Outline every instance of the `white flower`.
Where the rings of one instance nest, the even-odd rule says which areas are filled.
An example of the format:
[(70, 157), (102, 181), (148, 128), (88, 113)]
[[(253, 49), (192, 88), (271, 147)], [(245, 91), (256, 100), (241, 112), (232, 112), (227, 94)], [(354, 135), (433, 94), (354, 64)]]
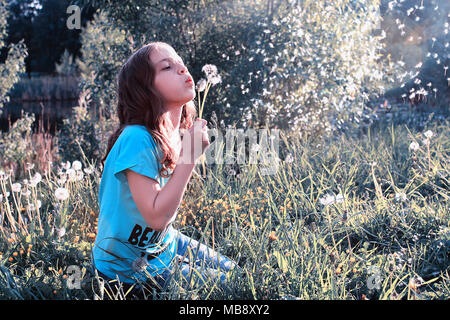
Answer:
[(55, 228), (57, 232), (58, 237), (60, 238), (64, 236), (66, 232), (66, 230), (64, 226), (60, 228)]
[(69, 197), (69, 193), (67, 189), (65, 188), (57, 188), (55, 191), (55, 196), (58, 200), (62, 200), (63, 201), (67, 199)]
[(215, 75), (217, 76), (211, 77), (208, 79), (211, 83), (212, 85), (213, 86), (222, 82), (221, 76), (219, 75)]
[(30, 170), (34, 168), (36, 166), (34, 165), (36, 164), (32, 163), (27, 162), (26, 165), (26, 170)]
[(206, 74), (207, 78), (217, 75), (218, 71), (216, 66), (211, 64), (207, 64), (202, 67), (202, 71)]
[(66, 170), (70, 169), (71, 165), (72, 164), (68, 161), (64, 163), (61, 163), (61, 167), (65, 170)]
[(424, 133), (425, 137), (429, 139), (433, 136), (433, 132), (430, 130), (429, 130)]
[(407, 197), (405, 193), (403, 192), (398, 192), (400, 193), (396, 193), (395, 198), (395, 200), (400, 202), (401, 201), (406, 201), (407, 199)]
[(425, 139), (421, 142), (425, 145), (429, 145), (430, 144), (430, 140), (427, 138), (428, 139)]
[(88, 168), (84, 168), (83, 170), (86, 174), (90, 175), (89, 174), (93, 173), (93, 169), (90, 167)]
[(42, 179), (42, 175), (41, 177), (40, 173), (36, 172), (34, 176), (32, 178), (30, 182), (31, 187), (32, 186), (36, 186)]
[(206, 88), (207, 83), (205, 79), (202, 78), (201, 81), (200, 79), (196, 86), (196, 89), (200, 92), (204, 91)]
[(80, 161), (76, 160), (72, 163), (72, 168), (77, 171), (80, 170), (81, 170), (82, 166), (82, 163)]
[(15, 183), (13, 184), (12, 185), (12, 191), (15, 192), (20, 192), (22, 187), (20, 183)]
[(285, 161), (287, 163), (292, 163), (294, 161), (293, 157), (290, 153), (286, 156)]
[(339, 203), (343, 201), (344, 201), (345, 197), (341, 194), (339, 194), (336, 196), (328, 194), (326, 196), (320, 199), (320, 203), (325, 206), (330, 205), (335, 203)]
[(79, 181), (83, 180), (84, 175), (82, 171), (77, 171), (76, 174), (76, 180)]
[(207, 81), (208, 81), (213, 85), (215, 85), (221, 82), (221, 77), (218, 73), (217, 67), (216, 66), (211, 64), (207, 64), (202, 67), (202, 71), (206, 74)]
[(416, 151), (420, 148), (419, 144), (418, 143), (414, 141), (414, 142), (411, 143), (409, 147), (409, 149), (415, 152)]
[(71, 168), (67, 170), (66, 173), (67, 174), (69, 178), (67, 179), (70, 181), (75, 181), (76, 177), (76, 171), (73, 169)]

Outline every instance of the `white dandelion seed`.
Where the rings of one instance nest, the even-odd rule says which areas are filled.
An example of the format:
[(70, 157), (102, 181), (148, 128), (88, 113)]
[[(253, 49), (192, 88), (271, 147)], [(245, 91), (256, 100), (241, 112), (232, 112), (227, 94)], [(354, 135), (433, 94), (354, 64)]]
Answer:
[(79, 181), (83, 180), (84, 176), (83, 172), (81, 171), (77, 171), (76, 174), (76, 180)]
[(26, 170), (31, 170), (36, 166), (34, 165), (36, 164), (27, 162), (26, 165)]
[(65, 170), (71, 169), (70, 168), (71, 164), (68, 160), (67, 162), (61, 164), (61, 167)]
[(14, 183), (13, 185), (12, 183), (12, 188), (10, 189), (14, 192), (18, 192), (16, 193), (20, 192), (22, 187), (20, 183)]
[(286, 157), (285, 162), (288, 163), (292, 163), (294, 161), (293, 156), (289, 153)]
[(208, 79), (210, 76), (214, 76), (217, 75), (218, 71), (216, 66), (211, 64), (207, 64), (202, 67), (202, 72), (204, 72)]
[(81, 170), (82, 166), (82, 163), (80, 161), (76, 160), (72, 163), (72, 168), (77, 171), (80, 170)]
[(94, 170), (90, 167), (88, 168), (84, 168), (83, 170), (86, 174), (90, 175), (89, 174), (93, 173)]
[(60, 238), (64, 236), (66, 232), (66, 230), (64, 226), (60, 228), (55, 227), (55, 228), (57, 232), (58, 237)]
[(211, 82), (212, 86), (216, 86), (214, 85), (218, 84), (222, 82), (221, 76), (217, 74), (217, 75), (208, 79)]
[(409, 149), (415, 152), (416, 151), (420, 148), (419, 144), (416, 142), (412, 142), (409, 147)]
[(429, 139), (433, 136), (433, 132), (431, 130), (427, 130), (429, 131), (424, 132), (425, 137)]
[(207, 83), (205, 79), (202, 78), (198, 83), (197, 82), (196, 88), (199, 92), (203, 92), (206, 88)]
[(407, 199), (407, 197), (405, 193), (403, 192), (398, 192), (400, 193), (396, 193), (395, 198), (395, 200), (399, 202), (402, 201), (406, 201)]
[(69, 193), (67, 189), (65, 188), (60, 187), (55, 190), (55, 197), (59, 200), (63, 201), (67, 199), (69, 197)]
[(33, 187), (37, 185), (42, 179), (42, 177), (40, 173), (36, 172), (35, 174), (30, 181), (30, 185)]
[(66, 172), (68, 176), (68, 180), (71, 181), (75, 181), (76, 179), (76, 171), (73, 169), (71, 168), (66, 171)]

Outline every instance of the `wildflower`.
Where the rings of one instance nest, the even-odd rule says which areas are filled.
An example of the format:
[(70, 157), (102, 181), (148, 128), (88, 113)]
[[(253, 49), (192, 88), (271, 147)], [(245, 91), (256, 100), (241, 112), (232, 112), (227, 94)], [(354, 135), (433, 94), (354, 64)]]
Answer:
[(269, 236), (269, 240), (273, 241), (278, 240), (278, 236), (277, 238), (275, 231), (272, 231)]
[(63, 169), (67, 170), (70, 169), (71, 164), (68, 160), (66, 163), (62, 163), (61, 165)]
[(30, 185), (34, 187), (35, 186), (42, 180), (42, 175), (41, 177), (40, 173), (36, 172), (35, 174), (30, 181)]
[(66, 230), (64, 226), (60, 228), (55, 228), (57, 232), (58, 237), (60, 238), (64, 236), (66, 232)]
[(4, 171), (2, 170), (0, 170), (0, 181), (4, 181), (8, 179), (8, 177)]
[(218, 73), (217, 67), (215, 65), (209, 64), (207, 64), (202, 67), (202, 71), (206, 74), (207, 81), (211, 83), (213, 85), (215, 85), (221, 82), (221, 77)]
[(199, 92), (203, 92), (206, 88), (207, 83), (205, 79), (202, 78), (198, 83), (197, 82), (196, 88)]
[(81, 170), (82, 166), (81, 162), (77, 160), (75, 160), (72, 164), (72, 168), (77, 171), (80, 170)]
[(407, 197), (405, 193), (403, 192), (399, 192), (401, 193), (396, 193), (395, 198), (395, 200), (399, 202), (402, 201), (406, 201), (407, 199)]
[(425, 139), (421, 142), (425, 145), (429, 145), (430, 144), (430, 140), (427, 138), (428, 139)]
[(429, 139), (433, 136), (433, 132), (430, 130), (429, 130), (424, 133), (424, 134), (427, 139)]
[(418, 288), (419, 287), (423, 284), (424, 280), (419, 276), (418, 276), (410, 279), (409, 284), (409, 288), (417, 292)]
[(291, 154), (289, 153), (286, 157), (285, 162), (288, 163), (292, 163), (294, 160)]
[(76, 171), (72, 168), (71, 168), (66, 171), (66, 172), (69, 178), (68, 180), (71, 181), (75, 181), (76, 179)]
[(22, 187), (20, 183), (15, 183), (13, 184), (12, 185), (12, 191), (15, 192), (20, 192)]
[(216, 66), (211, 64), (207, 64), (202, 67), (202, 70), (206, 75), (209, 81), (209, 78), (214, 76), (217, 75), (218, 71)]
[(339, 203), (343, 201), (345, 197), (340, 194), (339, 194), (336, 196), (328, 194), (326, 196), (321, 198), (320, 201), (321, 204), (325, 206), (327, 206), (335, 203)]
[(82, 171), (77, 171), (76, 174), (76, 180), (79, 181), (83, 180), (84, 175)]
[(62, 201), (66, 200), (69, 196), (69, 193), (67, 189), (65, 188), (57, 188), (55, 191), (55, 195), (58, 200), (62, 200)]
[(409, 147), (409, 149), (413, 151), (414, 152), (415, 152), (420, 148), (418, 143), (414, 141), (414, 142), (411, 143)]
[(26, 165), (26, 170), (32, 170), (34, 168), (35, 164), (33, 163), (31, 163), (27, 162)]
[(90, 175), (89, 174), (93, 173), (93, 171), (94, 171), (92, 167), (88, 167), (90, 168), (84, 168), (83, 170), (86, 174)]

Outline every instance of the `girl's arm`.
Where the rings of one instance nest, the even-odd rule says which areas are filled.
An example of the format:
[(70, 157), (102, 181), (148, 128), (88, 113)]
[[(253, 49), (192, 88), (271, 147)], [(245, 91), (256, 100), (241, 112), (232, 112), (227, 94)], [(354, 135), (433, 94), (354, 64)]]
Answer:
[[(148, 177), (139, 174), (127, 169), (126, 173), (130, 189), (133, 199), (147, 224), (153, 229), (159, 231), (164, 230), (171, 220), (180, 204), (187, 185), (191, 177), (196, 161), (210, 145), (207, 133), (206, 120), (201, 119), (197, 119), (191, 127), (183, 134), (183, 142), (178, 162), (173, 172), (171, 177), (162, 189), (157, 181)], [(194, 139), (199, 139), (202, 148), (198, 149)], [(185, 153), (187, 158), (182, 157)], [(193, 161), (188, 160), (193, 158)]]
[(164, 230), (173, 217), (182, 200), (186, 187), (191, 177), (195, 164), (182, 164), (180, 163), (176, 165), (171, 177), (162, 189), (157, 181), (127, 169), (126, 173), (130, 189), (133, 199), (147, 224), (153, 229), (157, 231)]

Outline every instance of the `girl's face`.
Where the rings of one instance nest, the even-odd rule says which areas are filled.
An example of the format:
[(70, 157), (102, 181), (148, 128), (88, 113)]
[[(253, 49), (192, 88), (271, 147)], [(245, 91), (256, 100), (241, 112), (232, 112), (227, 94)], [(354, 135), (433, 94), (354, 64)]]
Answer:
[[(188, 70), (184, 65), (183, 61), (173, 48), (166, 46), (158, 46), (152, 53), (150, 58), (155, 70), (154, 86), (158, 90), (165, 100), (169, 109), (180, 108), (188, 102), (194, 99), (196, 94), (194, 82)], [(193, 81), (186, 82), (189, 78)]]

